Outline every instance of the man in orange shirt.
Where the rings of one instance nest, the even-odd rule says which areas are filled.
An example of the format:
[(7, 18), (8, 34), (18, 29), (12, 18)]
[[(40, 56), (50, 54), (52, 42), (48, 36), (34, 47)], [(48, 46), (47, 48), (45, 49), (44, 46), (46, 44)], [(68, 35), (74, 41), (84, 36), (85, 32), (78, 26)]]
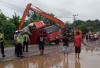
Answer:
[[(80, 57), (81, 48), (81, 44), (83, 41), (82, 37), (81, 37), (79, 32), (77, 32), (75, 37), (74, 38), (75, 51), (75, 56), (76, 58), (78, 54), (78, 58), (80, 58), (79, 55)], [(85, 45), (87, 44), (82, 43)]]

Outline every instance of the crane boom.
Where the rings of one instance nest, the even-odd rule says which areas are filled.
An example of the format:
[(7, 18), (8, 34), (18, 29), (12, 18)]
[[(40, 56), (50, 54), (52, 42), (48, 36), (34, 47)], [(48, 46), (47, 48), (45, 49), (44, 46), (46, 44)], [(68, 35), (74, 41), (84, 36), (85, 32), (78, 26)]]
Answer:
[(23, 15), (21, 20), (20, 23), (18, 30), (19, 30), (23, 27), (25, 20), (25, 19), (28, 14), (29, 10), (33, 11), (51, 20), (59, 24), (60, 26), (61, 24), (61, 28), (64, 29), (65, 27), (65, 26), (64, 22), (59, 19), (55, 17), (50, 15), (51, 14), (48, 14), (37, 7), (35, 8), (30, 7), (33, 5), (30, 3), (29, 3), (26, 8)]

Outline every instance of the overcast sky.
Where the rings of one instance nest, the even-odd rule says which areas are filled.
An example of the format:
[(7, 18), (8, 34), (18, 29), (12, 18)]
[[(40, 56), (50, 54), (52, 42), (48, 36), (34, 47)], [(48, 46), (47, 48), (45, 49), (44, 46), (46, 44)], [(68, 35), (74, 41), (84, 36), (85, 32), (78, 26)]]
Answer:
[(52, 13), (56, 16), (59, 17), (63, 17), (62, 19), (63, 21), (67, 21), (72, 22), (73, 15), (79, 15), (75, 18), (77, 19), (86, 20), (90, 19), (92, 20), (99, 19), (100, 21), (100, 0), (0, 0), (0, 8), (4, 14), (10, 17), (13, 17), (11, 16), (15, 13), (18, 15), (22, 16), (23, 13), (27, 4), (30, 3), (34, 4), (33, 5), (33, 6), (37, 6), (38, 7), (44, 11), (48, 13)]

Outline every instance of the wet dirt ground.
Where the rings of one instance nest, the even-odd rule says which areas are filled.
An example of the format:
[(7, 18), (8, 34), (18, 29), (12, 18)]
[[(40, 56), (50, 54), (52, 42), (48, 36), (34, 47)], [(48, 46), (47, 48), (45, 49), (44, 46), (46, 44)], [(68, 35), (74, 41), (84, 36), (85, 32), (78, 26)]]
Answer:
[(72, 52), (67, 56), (67, 53), (64, 57), (63, 52), (57, 52), (46, 54), (42, 56), (39, 55), (26, 58), (22, 59), (20, 59), (12, 61), (4, 62), (0, 63), (0, 68), (100, 68), (100, 42), (98, 41), (95, 43), (96, 42), (90, 43), (91, 42), (87, 43), (87, 46), (83, 46), (82, 49), (80, 57), (80, 59), (76, 58), (75, 57), (74, 51), (73, 50), (74, 50), (74, 46), (71, 46), (72, 50), (73, 48)]

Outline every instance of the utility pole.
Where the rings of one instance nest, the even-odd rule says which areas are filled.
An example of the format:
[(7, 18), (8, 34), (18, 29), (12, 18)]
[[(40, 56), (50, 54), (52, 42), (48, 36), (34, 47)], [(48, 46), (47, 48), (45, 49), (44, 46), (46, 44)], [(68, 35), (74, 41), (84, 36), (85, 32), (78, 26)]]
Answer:
[(76, 17), (77, 16), (78, 16), (78, 14), (76, 15), (73, 15), (73, 20), (75, 23)]
[(75, 23), (76, 19), (76, 16), (78, 16), (78, 13), (77, 15), (73, 15), (73, 17), (74, 29), (78, 28), (77, 27)]

